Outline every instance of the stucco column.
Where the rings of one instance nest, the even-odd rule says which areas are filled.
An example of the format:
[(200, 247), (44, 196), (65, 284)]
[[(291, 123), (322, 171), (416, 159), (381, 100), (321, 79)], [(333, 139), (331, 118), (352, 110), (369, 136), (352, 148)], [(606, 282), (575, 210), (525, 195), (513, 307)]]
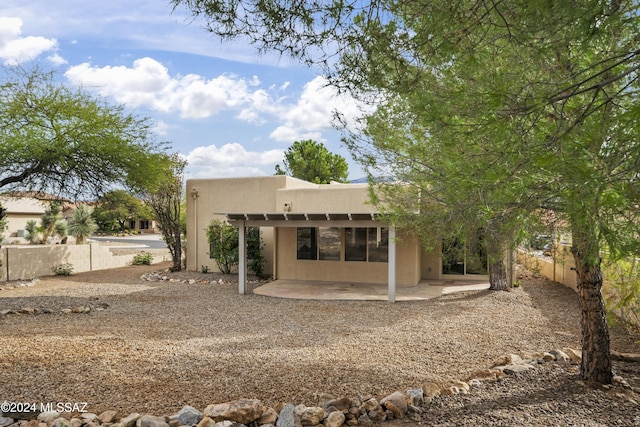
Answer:
[(389, 227), (388, 244), (388, 302), (395, 302), (396, 296), (396, 229), (393, 225)]
[(244, 221), (239, 221), (239, 257), (238, 272), (239, 294), (246, 294), (247, 268), (246, 245), (246, 229)]

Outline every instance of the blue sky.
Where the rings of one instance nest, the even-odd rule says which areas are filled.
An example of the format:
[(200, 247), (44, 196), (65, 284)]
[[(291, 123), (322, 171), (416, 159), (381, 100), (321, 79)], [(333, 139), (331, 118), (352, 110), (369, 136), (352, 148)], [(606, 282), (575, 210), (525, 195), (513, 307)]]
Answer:
[(340, 141), (340, 133), (332, 128), (332, 114), (335, 109), (355, 120), (359, 109), (351, 99), (336, 96), (335, 91), (325, 86), (324, 81), (316, 72), (287, 59), (269, 55), (259, 56), (252, 46), (240, 43), (221, 43), (202, 28), (202, 22), (194, 21), (184, 9), (173, 11), (166, 0), (3, 0), (0, 4), (0, 61), (7, 65), (20, 64), (27, 67), (36, 63), (58, 70), (67, 84), (79, 85), (108, 97), (155, 121), (159, 140), (170, 141), (174, 151), (181, 153), (188, 160), (187, 178), (227, 177), (272, 175), (276, 164), (282, 164), (283, 153), (295, 140), (312, 139), (323, 142), (330, 151), (342, 155), (349, 163), (350, 178), (355, 179), (364, 175)]

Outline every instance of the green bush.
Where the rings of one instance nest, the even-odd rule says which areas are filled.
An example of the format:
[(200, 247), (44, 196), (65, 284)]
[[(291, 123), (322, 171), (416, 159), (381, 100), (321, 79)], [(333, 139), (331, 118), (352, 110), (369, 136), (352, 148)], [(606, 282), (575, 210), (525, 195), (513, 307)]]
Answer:
[[(214, 259), (220, 271), (225, 274), (231, 273), (232, 268), (238, 265), (239, 260), (238, 241), (238, 228), (218, 220), (212, 220), (206, 231), (210, 248), (209, 254), (211, 259)], [(246, 237), (248, 268), (255, 274), (261, 278), (264, 274), (264, 264), (265, 260), (263, 252), (263, 245), (258, 227), (248, 227), (246, 230)]]
[(60, 264), (53, 267), (53, 274), (56, 275), (69, 276), (73, 274), (73, 268), (72, 264), (68, 263), (63, 263), (65, 264)]
[(151, 265), (153, 260), (153, 254), (149, 252), (142, 252), (134, 257), (133, 261), (133, 265)]

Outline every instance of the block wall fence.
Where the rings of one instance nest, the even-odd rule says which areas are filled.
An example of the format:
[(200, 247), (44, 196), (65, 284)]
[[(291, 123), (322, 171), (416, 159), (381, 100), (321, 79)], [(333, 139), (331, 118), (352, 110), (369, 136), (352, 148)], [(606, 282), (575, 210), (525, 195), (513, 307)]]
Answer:
[[(0, 282), (32, 279), (37, 277), (53, 275), (52, 269), (58, 265), (68, 263), (72, 265), (75, 273), (122, 267), (131, 264), (135, 254), (117, 255), (112, 252), (109, 247), (101, 246), (98, 242), (81, 245), (33, 245), (5, 246), (0, 249)], [(153, 264), (171, 260), (170, 255), (158, 254), (154, 252)]]

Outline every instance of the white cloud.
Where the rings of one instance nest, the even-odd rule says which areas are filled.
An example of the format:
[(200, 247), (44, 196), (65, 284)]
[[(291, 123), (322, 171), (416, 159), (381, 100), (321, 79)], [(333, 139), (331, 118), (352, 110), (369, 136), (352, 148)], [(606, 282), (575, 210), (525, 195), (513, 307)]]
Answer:
[[(260, 83), (256, 76), (247, 81), (232, 74), (224, 74), (208, 80), (201, 76), (193, 74), (170, 76), (167, 68), (155, 59), (146, 57), (135, 60), (132, 67), (120, 66), (109, 66), (99, 67), (84, 63), (70, 68), (65, 74), (70, 81), (88, 87), (95, 87), (104, 95), (111, 96), (119, 102), (136, 107), (144, 106), (160, 112), (178, 112), (183, 118), (200, 119), (210, 117), (224, 110), (243, 109), (238, 118), (253, 122), (258, 122), (258, 113), (264, 108), (260, 106), (268, 96), (262, 89), (250, 89)], [(254, 112), (247, 110), (253, 104), (257, 105)]]
[(68, 61), (56, 53), (47, 57), (47, 60), (53, 64), (56, 65), (61, 65), (66, 64), (69, 62)]
[(284, 122), (269, 135), (272, 139), (283, 142), (291, 142), (302, 139), (311, 139), (320, 140), (321, 131), (333, 128), (333, 118), (336, 111), (343, 115), (349, 123), (354, 122), (362, 114), (361, 108), (353, 98), (343, 94), (339, 94), (335, 88), (327, 85), (325, 77), (318, 76), (306, 84), (302, 93), (296, 104), (290, 105), (282, 115)]
[(54, 39), (33, 36), (21, 37), (23, 21), (19, 18), (15, 17), (0, 17), (0, 59), (4, 60), (5, 64), (12, 65), (16, 65), (33, 60), (42, 54), (49, 51), (55, 51), (58, 42)]
[(275, 149), (262, 152), (252, 151), (247, 151), (240, 143), (230, 143), (218, 147), (214, 145), (196, 148), (184, 156), (188, 163), (189, 174), (191, 178), (198, 177), (206, 177), (259, 176), (271, 173), (275, 168), (275, 164), (280, 163), (284, 156), (284, 151), (279, 149)]

